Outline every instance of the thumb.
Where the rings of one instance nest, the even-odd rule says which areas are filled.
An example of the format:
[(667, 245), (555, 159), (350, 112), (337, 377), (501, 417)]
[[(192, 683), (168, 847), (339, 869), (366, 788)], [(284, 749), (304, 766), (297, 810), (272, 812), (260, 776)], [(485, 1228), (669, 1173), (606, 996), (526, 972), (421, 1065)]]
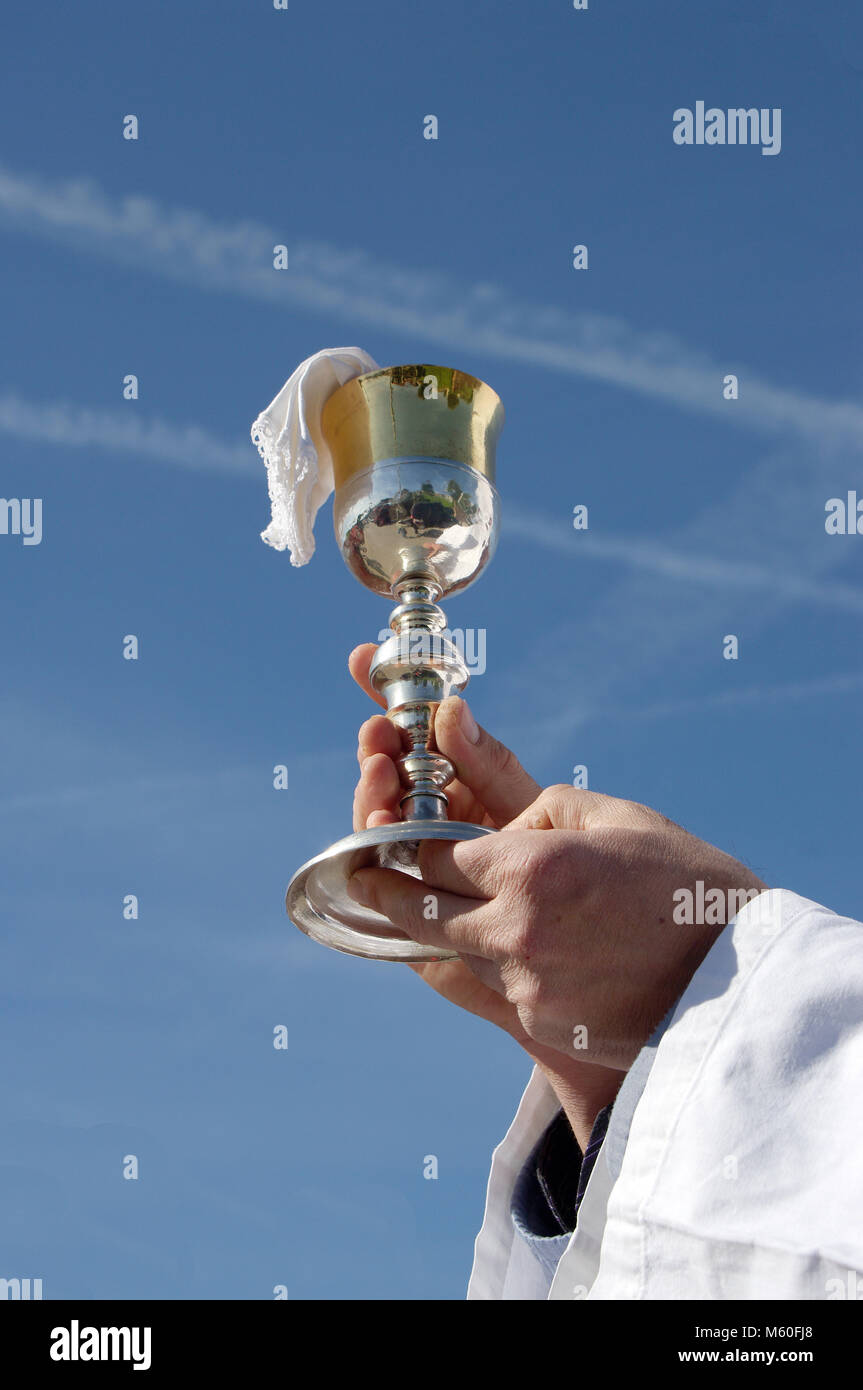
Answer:
[(450, 696), (439, 705), (435, 721), (435, 736), (437, 747), (454, 765), (458, 779), (476, 796), (494, 822), (500, 827), (519, 814), (537, 798), (541, 786), (524, 770), (513, 752), (477, 725), (466, 702), (456, 696)]

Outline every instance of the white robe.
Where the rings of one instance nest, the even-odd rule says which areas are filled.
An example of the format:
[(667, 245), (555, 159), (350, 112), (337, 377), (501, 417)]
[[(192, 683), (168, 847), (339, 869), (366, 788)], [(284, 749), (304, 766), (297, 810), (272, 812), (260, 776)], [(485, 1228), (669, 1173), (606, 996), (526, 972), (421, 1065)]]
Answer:
[(863, 1299), (863, 926), (785, 890), (772, 890), (747, 905), (719, 937), (685, 991), (656, 1047), (643, 1049), (623, 1084), (579, 1211), (577, 1225), (550, 1285), (536, 1256), (514, 1229), (509, 1206), (518, 1172), (560, 1106), (546, 1079), (535, 1069), (507, 1136), (493, 1154), (484, 1223), (477, 1239), (468, 1299)]

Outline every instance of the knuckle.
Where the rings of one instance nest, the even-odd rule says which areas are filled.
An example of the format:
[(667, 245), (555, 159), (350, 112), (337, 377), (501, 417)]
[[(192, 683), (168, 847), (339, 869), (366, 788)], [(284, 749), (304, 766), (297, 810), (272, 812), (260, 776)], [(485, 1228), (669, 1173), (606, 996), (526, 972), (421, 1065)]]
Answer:
[(497, 740), (493, 740), (491, 751), (491, 759), (496, 773), (505, 777), (512, 773), (521, 771), (521, 765), (517, 757), (509, 747)]
[(527, 1035), (536, 1041), (541, 1032), (540, 1012), (536, 1003), (528, 1000), (514, 1004), (521, 1023)]
[(424, 840), (419, 843), (417, 854), (417, 865), (420, 871), (421, 878), (427, 883), (434, 882), (436, 875), (436, 869), (440, 862), (437, 852), (438, 846), (443, 842), (431, 840)]
[(541, 898), (525, 895), (519, 903), (517, 911), (511, 924), (509, 935), (509, 944), (510, 954), (521, 962), (526, 962), (536, 953), (542, 943), (544, 915)]
[(616, 818), (619, 823), (629, 828), (640, 829), (660, 829), (677, 828), (672, 821), (659, 812), (641, 803), (626, 799), (617, 801), (616, 812)]
[(533, 877), (534, 848), (532, 831), (516, 830), (500, 832), (497, 836), (487, 838), (494, 843), (488, 845), (482, 840), (473, 842), (495, 858), (483, 862), (493, 863), (495, 875), (498, 881), (498, 895), (507, 900), (508, 911), (512, 907), (523, 885)]
[(573, 875), (574, 848), (570, 838), (566, 833), (551, 831), (537, 832), (537, 839), (533, 845), (524, 890), (530, 902), (542, 903), (555, 896), (559, 897), (567, 890)]
[(358, 746), (361, 751), (368, 742), (369, 738), (375, 727), (375, 717), (370, 717), (361, 724), (358, 731)]
[(563, 783), (557, 783), (550, 785), (543, 790), (543, 797), (548, 800), (558, 800), (565, 797), (568, 798), (574, 796), (574, 789), (571, 785)]
[(514, 1005), (522, 1018), (525, 1013), (529, 1014), (534, 1013), (538, 1007), (538, 980), (534, 973), (523, 968), (511, 968), (510, 974), (506, 984), (506, 992), (508, 1000)]

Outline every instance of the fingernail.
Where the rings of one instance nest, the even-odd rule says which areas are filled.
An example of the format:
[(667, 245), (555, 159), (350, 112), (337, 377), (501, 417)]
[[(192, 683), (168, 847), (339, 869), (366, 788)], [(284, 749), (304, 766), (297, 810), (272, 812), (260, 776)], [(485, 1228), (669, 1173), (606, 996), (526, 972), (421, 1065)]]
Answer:
[(355, 901), (361, 904), (367, 904), (368, 898), (363, 880), (355, 873), (348, 881), (346, 886), (346, 890), (349, 896)]
[(460, 722), (462, 731), (469, 742), (473, 744), (479, 743), (480, 731), (478, 726), (467, 703), (462, 701), (461, 715)]

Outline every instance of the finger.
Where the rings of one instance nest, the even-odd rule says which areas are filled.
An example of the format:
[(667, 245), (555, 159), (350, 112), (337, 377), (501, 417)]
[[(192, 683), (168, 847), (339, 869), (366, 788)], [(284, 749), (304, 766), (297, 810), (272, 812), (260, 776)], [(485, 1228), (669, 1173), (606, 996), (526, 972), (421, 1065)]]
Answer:
[(357, 756), (361, 768), (366, 758), (374, 754), (384, 754), (395, 761), (402, 753), (402, 745), (399, 731), (385, 715), (374, 715), (362, 724), (358, 733), (358, 745)]
[(353, 899), (381, 913), (416, 942), (433, 947), (491, 958), (487, 944), (491, 938), (487, 917), (484, 913), (488, 903), (439, 892), (430, 892), (428, 885), (408, 874), (397, 870), (366, 868), (358, 871), (348, 880), (347, 891)]
[(471, 823), (482, 824), (497, 828), (495, 823), (472, 791), (456, 779), (445, 787), (448, 804), (448, 819), (455, 821), (466, 821)]
[(423, 880), (430, 887), (469, 898), (487, 900), (496, 896), (504, 879), (510, 858), (507, 852), (507, 839), (495, 834), (472, 840), (449, 841), (432, 839), (423, 841), (419, 845), (418, 862)]
[(354, 796), (353, 824), (356, 830), (366, 829), (371, 814), (380, 811), (391, 813), (393, 819), (398, 820), (397, 807), (403, 791), (396, 768), (391, 759), (382, 754), (375, 754), (366, 759)]
[(350, 673), (359, 686), (379, 705), (385, 709), (387, 703), (373, 688), (369, 680), (369, 667), (377, 647), (372, 643), (367, 643), (359, 646), (350, 653), (348, 660), (348, 665)]
[(438, 749), (452, 761), (460, 781), (470, 789), (497, 825), (505, 824), (520, 813), (535, 800), (541, 790), (539, 784), (529, 775), (509, 749), (477, 725), (466, 703), (457, 696), (451, 696), (439, 706), (435, 721), (435, 736)]
[[(395, 762), (403, 752), (402, 741), (398, 729), (384, 715), (373, 715), (359, 727), (357, 757), (361, 772), (367, 759), (376, 754), (383, 754)], [(449, 819), (462, 820), (481, 823), (486, 819), (484, 809), (469, 789), (455, 780), (447, 786), (446, 791), (449, 804)], [(378, 823), (391, 823), (387, 820)]]
[(508, 1002), (506, 981), (508, 973), (507, 969), (495, 960), (468, 954), (463, 954), (460, 958), (475, 977), (501, 997), (501, 1003), (506, 1002), (508, 1009), (512, 1007)]
[(559, 828), (574, 830), (585, 830), (596, 824), (598, 819), (607, 814), (607, 808), (611, 799), (603, 794), (573, 788), (566, 784), (556, 784), (543, 789), (536, 801), (527, 807), (507, 824), (506, 829), (534, 829), (545, 830)]
[[(497, 1025), (507, 1031), (512, 1031), (514, 1007), (507, 999), (501, 968), (494, 963), (479, 957), (465, 955), (456, 959), (418, 963), (406, 962), (413, 971), (422, 977), (429, 986), (450, 1002)], [(492, 990), (495, 997), (489, 998), (487, 990)]]

